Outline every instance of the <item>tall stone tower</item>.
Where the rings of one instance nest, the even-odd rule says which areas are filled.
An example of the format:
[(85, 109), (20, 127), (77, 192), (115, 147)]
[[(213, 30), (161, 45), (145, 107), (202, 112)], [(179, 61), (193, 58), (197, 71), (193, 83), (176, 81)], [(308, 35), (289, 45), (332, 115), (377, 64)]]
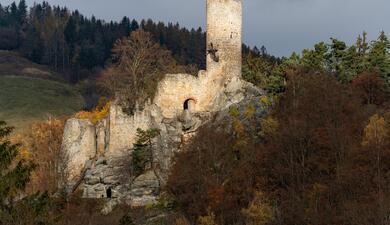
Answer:
[(222, 73), (216, 72), (224, 76), (229, 80), (233, 78), (241, 78), (242, 56), (242, 0), (207, 0), (207, 70), (210, 74), (214, 71), (222, 71)]

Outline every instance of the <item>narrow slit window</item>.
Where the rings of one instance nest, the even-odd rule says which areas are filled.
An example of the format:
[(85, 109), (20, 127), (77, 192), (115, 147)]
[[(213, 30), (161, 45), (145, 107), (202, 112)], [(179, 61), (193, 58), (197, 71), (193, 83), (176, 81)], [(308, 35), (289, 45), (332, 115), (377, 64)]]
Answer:
[(112, 190), (113, 189), (109, 188), (106, 190), (106, 194), (107, 198), (112, 198)]

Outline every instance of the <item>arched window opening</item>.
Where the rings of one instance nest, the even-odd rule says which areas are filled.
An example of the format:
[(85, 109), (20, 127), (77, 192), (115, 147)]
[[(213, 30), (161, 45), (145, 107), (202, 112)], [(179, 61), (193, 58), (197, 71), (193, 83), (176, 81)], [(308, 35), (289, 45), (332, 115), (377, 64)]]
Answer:
[(106, 190), (106, 194), (107, 198), (112, 198), (112, 190), (113, 189), (109, 188)]
[(190, 111), (194, 109), (195, 101), (195, 100), (191, 98), (189, 99), (188, 99), (184, 102), (183, 107), (184, 110), (188, 110)]

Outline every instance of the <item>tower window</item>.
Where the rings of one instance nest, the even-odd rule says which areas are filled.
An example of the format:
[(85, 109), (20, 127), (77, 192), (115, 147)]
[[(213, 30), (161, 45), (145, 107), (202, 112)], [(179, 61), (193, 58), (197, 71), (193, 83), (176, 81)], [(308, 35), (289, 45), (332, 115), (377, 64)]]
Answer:
[(113, 189), (109, 188), (106, 190), (106, 194), (107, 198), (112, 198), (112, 190)]

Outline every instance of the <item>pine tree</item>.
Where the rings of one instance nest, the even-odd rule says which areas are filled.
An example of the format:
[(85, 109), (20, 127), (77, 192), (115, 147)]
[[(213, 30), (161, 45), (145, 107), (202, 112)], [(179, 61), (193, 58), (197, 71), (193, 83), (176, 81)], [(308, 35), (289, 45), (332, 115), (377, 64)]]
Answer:
[(18, 5), (18, 14), (17, 12), (18, 17), (17, 19), (19, 24), (21, 24), (21, 25), (27, 22), (27, 7), (26, 2), (25, 0), (21, 0)]
[(19, 192), (24, 190), (29, 181), (30, 181), (31, 173), (35, 167), (35, 165), (22, 159), (18, 160), (17, 158), (20, 150), (20, 145), (16, 144), (12, 144), (8, 138), (12, 132), (13, 128), (9, 127), (4, 121), (0, 121), (0, 210), (3, 210), (8, 207), (8, 205)]
[(304, 50), (302, 56), (302, 62), (303, 66), (312, 69), (323, 71), (327, 69), (328, 52), (329, 48), (324, 42), (321, 42), (315, 45), (313, 50)]
[(160, 134), (160, 130), (156, 129), (150, 129), (145, 131), (141, 129), (137, 129), (137, 141), (138, 142), (134, 143), (134, 146), (132, 150), (132, 172), (134, 176), (138, 176), (142, 174), (148, 166), (149, 167), (154, 170), (153, 159), (153, 145), (152, 140)]
[(380, 35), (377, 40), (372, 42), (371, 47), (369, 54), (369, 61), (372, 67), (372, 68), (377, 69), (380, 71), (382, 77), (385, 81), (387, 86), (390, 87), (390, 51), (389, 53), (390, 47), (390, 42), (388, 38), (384, 32), (382, 31)]

